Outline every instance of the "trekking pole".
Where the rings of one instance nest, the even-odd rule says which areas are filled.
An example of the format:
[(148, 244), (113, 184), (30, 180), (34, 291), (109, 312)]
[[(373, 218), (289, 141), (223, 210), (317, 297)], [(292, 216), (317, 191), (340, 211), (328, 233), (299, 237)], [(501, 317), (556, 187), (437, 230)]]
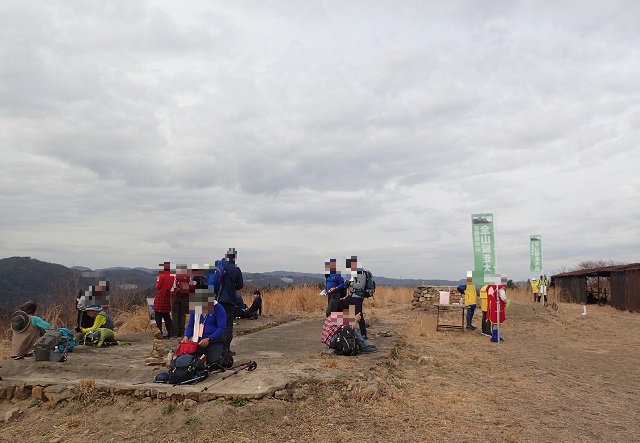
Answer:
[(249, 361), (249, 362), (238, 365), (236, 370), (229, 374), (222, 377), (218, 380), (210, 385), (202, 389), (201, 392), (207, 391), (209, 387), (211, 387), (238, 373), (243, 370), (247, 370), (249, 372), (254, 371), (257, 367), (257, 363), (254, 361)]

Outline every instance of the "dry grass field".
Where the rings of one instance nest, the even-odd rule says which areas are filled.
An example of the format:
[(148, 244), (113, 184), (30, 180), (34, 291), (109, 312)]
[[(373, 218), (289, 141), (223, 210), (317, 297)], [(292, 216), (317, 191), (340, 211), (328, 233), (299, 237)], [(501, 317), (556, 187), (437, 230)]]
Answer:
[[(365, 356), (349, 357), (309, 354), (317, 369), (332, 376), (320, 378), (311, 375), (292, 388), (292, 400), (265, 399), (256, 401), (235, 400), (194, 405), (93, 396), (89, 386), (70, 403), (52, 408), (27, 400), (19, 404), (25, 412), (17, 422), (3, 423), (0, 441), (47, 442), (58, 436), (65, 442), (232, 442), (337, 442), (342, 441), (397, 442), (629, 442), (640, 441), (640, 408), (637, 396), (640, 391), (640, 318), (637, 313), (623, 312), (608, 307), (589, 306), (586, 319), (581, 317), (582, 306), (560, 303), (557, 311), (532, 303), (530, 295), (513, 291), (503, 331), (505, 339), (500, 348), (477, 332), (435, 332), (433, 312), (410, 310), (411, 290), (380, 289), (375, 298), (365, 303), (373, 337), (379, 320), (396, 324), (391, 358), (374, 364)], [(321, 315), (326, 302), (314, 287), (265, 293), (265, 308), (270, 315), (279, 316), (284, 307), (297, 315)], [(145, 318), (142, 312), (122, 322), (122, 327), (132, 327), (138, 316)], [(0, 418), (11, 405), (0, 401)]]

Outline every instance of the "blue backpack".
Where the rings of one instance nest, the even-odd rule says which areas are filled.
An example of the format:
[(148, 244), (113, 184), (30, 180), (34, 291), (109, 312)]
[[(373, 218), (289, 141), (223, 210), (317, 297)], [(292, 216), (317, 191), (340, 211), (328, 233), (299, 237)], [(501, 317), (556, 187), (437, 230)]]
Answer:
[(72, 352), (76, 344), (73, 333), (70, 329), (66, 328), (57, 328), (57, 330), (61, 332), (63, 336), (67, 338), (67, 343), (66, 348), (68, 349), (65, 349), (65, 345), (61, 345), (59, 346), (60, 350), (60, 352)]
[(219, 294), (221, 290), (222, 286), (223, 277), (226, 275), (226, 271), (223, 265), (223, 259), (217, 261), (214, 268), (212, 269), (207, 278), (207, 285), (209, 290), (213, 290), (214, 294)]

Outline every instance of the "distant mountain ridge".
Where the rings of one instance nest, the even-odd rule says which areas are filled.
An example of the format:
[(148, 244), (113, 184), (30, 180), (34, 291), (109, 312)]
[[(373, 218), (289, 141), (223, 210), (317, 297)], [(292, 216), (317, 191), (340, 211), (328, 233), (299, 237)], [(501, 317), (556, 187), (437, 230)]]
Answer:
[[(39, 302), (46, 301), (45, 297), (52, 294), (75, 295), (80, 289), (85, 290), (91, 284), (95, 284), (96, 278), (89, 279), (81, 276), (84, 271), (101, 272), (111, 285), (129, 288), (146, 289), (155, 288), (157, 269), (141, 268), (114, 267), (94, 270), (79, 265), (69, 268), (59, 264), (49, 263), (28, 257), (11, 257), (0, 259), (0, 308), (13, 309), (25, 301), (32, 300)], [(268, 286), (276, 287), (306, 285), (324, 285), (325, 278), (323, 274), (306, 273), (281, 270), (261, 273), (242, 272), (245, 285), (261, 288)], [(377, 285), (402, 286), (413, 287), (423, 285), (457, 286), (463, 281), (403, 279), (387, 278), (373, 274)]]

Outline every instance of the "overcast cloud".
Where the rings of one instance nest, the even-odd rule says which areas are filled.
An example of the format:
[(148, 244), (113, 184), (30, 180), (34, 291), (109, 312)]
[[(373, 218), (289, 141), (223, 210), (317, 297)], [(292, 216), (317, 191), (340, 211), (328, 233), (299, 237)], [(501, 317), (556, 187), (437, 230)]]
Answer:
[(640, 262), (640, 3), (633, 1), (317, 1), (172, 2), (68, 0), (0, 2), (0, 256), (28, 256), (65, 265), (154, 267), (161, 261), (209, 263), (236, 246), (240, 268), (251, 273), (280, 269), (322, 273), (324, 258), (355, 255), (376, 274), (390, 277), (459, 279), (473, 267), (470, 213), (495, 211), (498, 270), (515, 279), (529, 278), (529, 234), (542, 234), (545, 272), (551, 273), (590, 258)]

